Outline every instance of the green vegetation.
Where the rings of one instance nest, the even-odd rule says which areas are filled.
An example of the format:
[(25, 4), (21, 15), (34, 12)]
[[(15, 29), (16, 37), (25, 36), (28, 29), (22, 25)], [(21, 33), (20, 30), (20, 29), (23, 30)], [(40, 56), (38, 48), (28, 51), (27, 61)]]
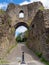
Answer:
[(11, 20), (9, 16), (8, 16), (7, 20), (9, 25), (11, 24)]
[(12, 33), (15, 29), (13, 26), (11, 29)]
[(4, 10), (0, 9), (0, 14), (4, 14), (6, 12)]
[(11, 52), (12, 49), (16, 47), (17, 44), (14, 45), (13, 45), (7, 50), (7, 54)]
[[(39, 57), (41, 62), (42, 62), (46, 65), (49, 65), (49, 62), (43, 57), (41, 52), (36, 52), (34, 51), (35, 54)], [(27, 42), (26, 45), (31, 51), (33, 49), (29, 48), (28, 43)]]
[(1, 59), (0, 60), (0, 64), (8, 64), (9, 62), (5, 60)]
[(43, 57), (40, 58), (41, 62), (45, 63), (45, 65), (49, 65), (49, 62)]
[(43, 11), (44, 9), (44, 7), (42, 6), (38, 8), (40, 9), (39, 10)]
[(42, 53), (36, 52), (35, 53), (40, 59), (42, 57)]
[(49, 65), (49, 63), (42, 55), (42, 53), (36, 52), (34, 53), (39, 57), (41, 62), (45, 63), (45, 65)]
[(19, 42), (24, 42), (28, 39), (22, 34), (24, 33), (20, 33), (16, 38), (16, 41)]
[(28, 38), (29, 31), (27, 31), (29, 30), (25, 31), (25, 38)]

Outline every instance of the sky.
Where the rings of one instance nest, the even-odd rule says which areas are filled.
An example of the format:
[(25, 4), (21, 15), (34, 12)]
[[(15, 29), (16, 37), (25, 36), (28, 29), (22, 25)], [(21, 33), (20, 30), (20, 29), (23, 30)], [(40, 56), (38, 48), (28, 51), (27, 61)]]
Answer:
[(7, 7), (9, 3), (12, 3), (21, 5), (28, 4), (33, 2), (40, 1), (42, 2), (45, 8), (49, 8), (49, 0), (0, 0), (0, 9), (4, 9), (4, 11)]
[(17, 28), (15, 32), (15, 37), (21, 33), (25, 33), (23, 32), (27, 31), (27, 28), (23, 26), (21, 26)]
[[(23, 5), (35, 2), (39, 1), (42, 2), (43, 6), (47, 9), (49, 9), (49, 0), (0, 0), (0, 9), (2, 9), (6, 10), (9, 3), (20, 4), (18, 5)], [(20, 33), (21, 32), (27, 31), (25, 30), (27, 29), (23, 27), (25, 26), (22, 26), (18, 28), (16, 32), (16, 35)]]

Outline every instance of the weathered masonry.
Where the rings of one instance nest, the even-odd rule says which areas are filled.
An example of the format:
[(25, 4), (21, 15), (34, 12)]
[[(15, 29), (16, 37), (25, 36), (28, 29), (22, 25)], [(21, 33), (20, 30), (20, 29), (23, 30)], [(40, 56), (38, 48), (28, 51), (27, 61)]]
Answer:
[(0, 12), (0, 58), (4, 57), (6, 52), (10, 46), (15, 45), (15, 36), (14, 38), (15, 33), (14, 33), (16, 28), (22, 25), (28, 28), (28, 33), (29, 33), (27, 42), (29, 47), (34, 51), (37, 52), (42, 53), (43, 57), (49, 61), (49, 10), (47, 9), (48, 10), (44, 9), (44, 8), (41, 2), (36, 2), (26, 5), (21, 6), (17, 5), (16, 5), (12, 3), (9, 4), (6, 11), (4, 12), (2, 12), (2, 15)]

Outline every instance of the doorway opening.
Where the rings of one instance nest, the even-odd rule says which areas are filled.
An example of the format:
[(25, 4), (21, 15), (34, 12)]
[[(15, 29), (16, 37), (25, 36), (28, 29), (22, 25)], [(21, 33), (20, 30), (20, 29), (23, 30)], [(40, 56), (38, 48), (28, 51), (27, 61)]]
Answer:
[(21, 42), (19, 43), (24, 42), (26, 42), (28, 37), (28, 27), (27, 29), (26, 24), (25, 25), (21, 25), (25, 23), (21, 23), (19, 23), (21, 24), (17, 26), (15, 30), (15, 36), (16, 42)]
[(24, 18), (24, 12), (21, 10), (19, 13), (19, 18)]

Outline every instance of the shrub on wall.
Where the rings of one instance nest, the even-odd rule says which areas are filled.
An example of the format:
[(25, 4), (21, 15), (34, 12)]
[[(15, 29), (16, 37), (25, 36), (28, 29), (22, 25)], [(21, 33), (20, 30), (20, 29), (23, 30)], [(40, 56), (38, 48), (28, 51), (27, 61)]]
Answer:
[(42, 6), (38, 8), (40, 9), (39, 10), (43, 11), (44, 9), (44, 7)]
[(0, 9), (0, 14), (4, 14), (6, 12), (4, 10)]

